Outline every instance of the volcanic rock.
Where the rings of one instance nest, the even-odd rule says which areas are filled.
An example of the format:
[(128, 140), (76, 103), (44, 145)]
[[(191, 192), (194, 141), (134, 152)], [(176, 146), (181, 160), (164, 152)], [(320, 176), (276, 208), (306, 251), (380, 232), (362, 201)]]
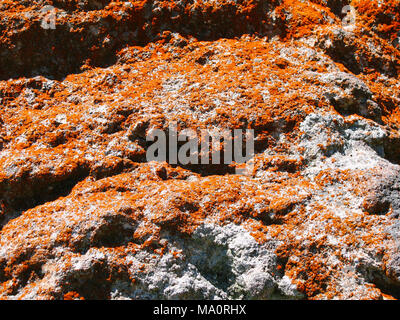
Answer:
[[(400, 3), (394, 0), (314, 1), (287, 0), (155, 1), (6, 0), (0, 6), (0, 299), (400, 299), (400, 97), (398, 33), (400, 29)], [(168, 132), (171, 123), (176, 123), (179, 129), (254, 129), (255, 151), (252, 170), (246, 174), (236, 174), (241, 164), (203, 165), (147, 161), (148, 135), (154, 128)], [(351, 5), (356, 13), (354, 24), (344, 23), (343, 7)], [(43, 28), (43, 20), (55, 16), (55, 28)]]

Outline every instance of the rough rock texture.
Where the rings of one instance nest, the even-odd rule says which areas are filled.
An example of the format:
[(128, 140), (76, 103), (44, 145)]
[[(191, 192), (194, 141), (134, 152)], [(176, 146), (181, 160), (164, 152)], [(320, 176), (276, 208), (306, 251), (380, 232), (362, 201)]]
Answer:
[[(55, 0), (51, 1), (2, 0), (0, 4), (0, 206), (0, 299), (400, 299), (400, 101), (399, 60), (400, 2), (395, 0), (315, 1), (286, 0), (156, 1)], [(256, 130), (256, 153), (251, 175), (234, 174), (238, 165), (176, 165), (146, 161), (146, 134), (153, 128), (166, 129), (175, 120), (180, 129), (224, 128)], [(56, 29), (41, 28), (46, 5), (54, 6), (57, 14)], [(356, 23), (344, 26), (342, 8), (350, 3), (357, 10)]]

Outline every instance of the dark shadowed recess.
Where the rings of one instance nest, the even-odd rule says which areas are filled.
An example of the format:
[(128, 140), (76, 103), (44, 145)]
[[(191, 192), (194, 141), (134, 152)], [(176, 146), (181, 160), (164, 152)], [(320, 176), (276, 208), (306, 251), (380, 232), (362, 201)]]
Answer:
[[(152, 11), (154, 1), (147, 1), (142, 8), (133, 8), (126, 12), (127, 16), (119, 21), (115, 19), (110, 15), (103, 15), (99, 12), (99, 19), (95, 21), (63, 22), (57, 21), (55, 30), (45, 30), (40, 25), (40, 21), (36, 21), (23, 31), (17, 31), (10, 37), (9, 42), (0, 43), (0, 80), (6, 80), (11, 78), (43, 76), (56, 80), (62, 80), (68, 75), (82, 72), (85, 66), (98, 67), (107, 67), (116, 63), (116, 53), (124, 47), (132, 45), (144, 46), (160, 39), (160, 35), (165, 31), (177, 32), (184, 36), (192, 36), (202, 41), (212, 41), (222, 38), (235, 38), (247, 34), (271, 37), (277, 36), (284, 37), (286, 33), (286, 24), (283, 17), (276, 17), (273, 21), (265, 17), (281, 2), (277, 0), (264, 1), (258, 0), (252, 8), (245, 14), (239, 11), (240, 5), (229, 3), (223, 4), (218, 10), (214, 10), (210, 7), (206, 9), (202, 7), (196, 8), (189, 12), (185, 12), (185, 6), (175, 8), (176, 12), (172, 13), (166, 9), (161, 7), (156, 17)], [(338, 40), (327, 52), (334, 61), (342, 63), (356, 75), (362, 71), (354, 56), (354, 48), (345, 46)], [(56, 7), (67, 11), (72, 17), (76, 10), (83, 11), (101, 10), (109, 4), (110, 0), (101, 0), (82, 2), (76, 0), (66, 1), (55, 0), (51, 3)], [(328, 0), (326, 4), (338, 18), (344, 18), (343, 7), (350, 3), (346, 0)], [(0, 29), (5, 29), (11, 28), (3, 22)], [(396, 68), (392, 67), (389, 73), (396, 75)]]
[(22, 177), (20, 181), (11, 182), (5, 181), (0, 184), (0, 204), (3, 204), (3, 212), (0, 211), (0, 230), (10, 219), (14, 219), (24, 211), (69, 195), (74, 187), (80, 182), (90, 176), (97, 180), (131, 170), (134, 163), (130, 161), (126, 162), (122, 161), (111, 168), (101, 168), (91, 169), (89, 165), (83, 164), (79, 166), (74, 170), (61, 177), (57, 178), (51, 175), (38, 177)]

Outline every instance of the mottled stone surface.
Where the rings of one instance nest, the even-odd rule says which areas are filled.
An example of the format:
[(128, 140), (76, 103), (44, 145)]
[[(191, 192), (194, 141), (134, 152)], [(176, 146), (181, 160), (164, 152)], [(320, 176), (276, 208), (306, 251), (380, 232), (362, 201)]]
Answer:
[[(4, 0), (0, 7), (0, 299), (400, 299), (400, 98), (398, 34), (400, 27), (400, 5), (398, 1), (359, 0), (355, 1), (242, 0), (238, 1), (100, 1), (20, 1)], [(148, 162), (146, 136), (152, 129), (166, 129), (175, 121), (180, 129), (253, 129), (255, 133), (254, 170), (248, 175), (234, 174), (239, 165), (190, 165)], [(55, 7), (56, 29), (45, 29), (41, 26), (47, 5)], [(357, 12), (354, 24), (344, 26), (342, 8), (350, 3)]]

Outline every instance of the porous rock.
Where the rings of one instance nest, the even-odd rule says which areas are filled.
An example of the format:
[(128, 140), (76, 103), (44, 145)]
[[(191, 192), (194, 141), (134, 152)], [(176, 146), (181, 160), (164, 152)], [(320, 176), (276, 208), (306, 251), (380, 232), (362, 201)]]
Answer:
[[(398, 77), (400, 52), (396, 46), (400, 11), (397, 1), (360, 0), (354, 1), (297, 0), (251, 1), (16, 1), (10, 0), (0, 3), (0, 299), (396, 299), (400, 297), (399, 197), (400, 147), (400, 89)], [(146, 137), (153, 128), (167, 131), (173, 121), (180, 130), (191, 129), (197, 132), (205, 128), (254, 129), (255, 151), (253, 171), (246, 175), (234, 174), (241, 165), (191, 165), (146, 161)], [(342, 7), (353, 4), (358, 17), (352, 26), (343, 25)], [(48, 11), (48, 5), (56, 11), (56, 29), (43, 28), (40, 23)]]

